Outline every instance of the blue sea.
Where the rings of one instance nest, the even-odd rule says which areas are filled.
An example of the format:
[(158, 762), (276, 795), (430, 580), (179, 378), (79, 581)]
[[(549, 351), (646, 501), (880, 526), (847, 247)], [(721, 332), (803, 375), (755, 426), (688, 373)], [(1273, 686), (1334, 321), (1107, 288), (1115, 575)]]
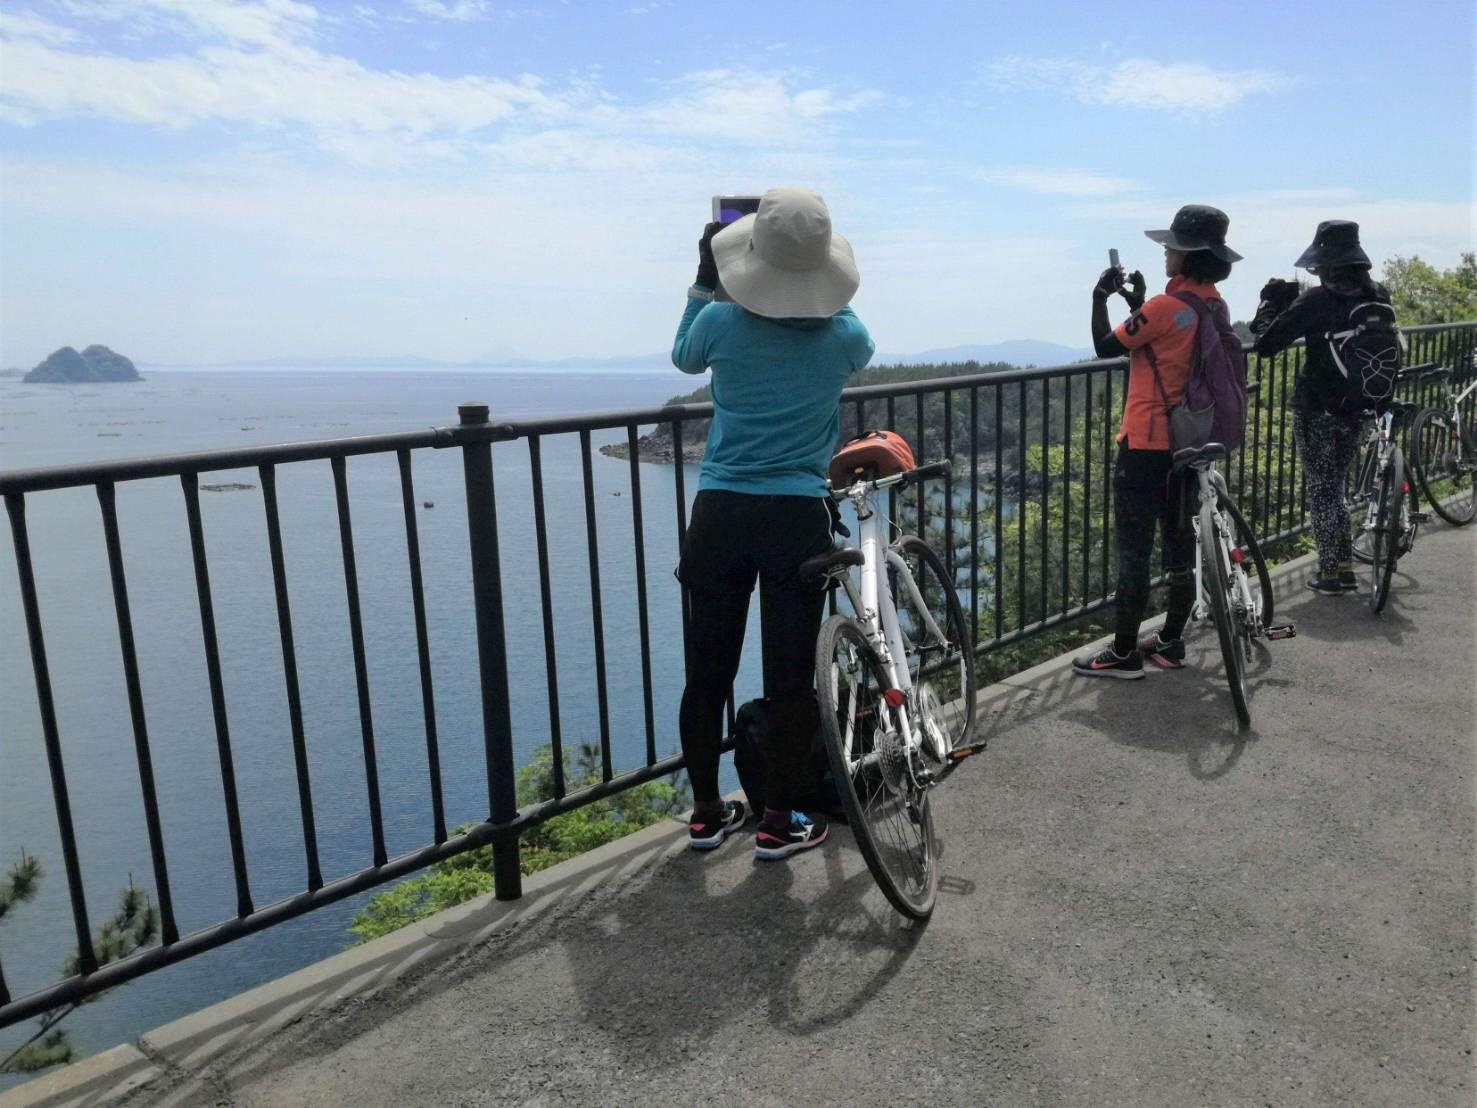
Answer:
[[(675, 371), (541, 372), (299, 369), (146, 371), (142, 384), (43, 387), (0, 378), (0, 470), (455, 424), (459, 401), (486, 401), (496, 420), (653, 406), (695, 384)], [(153, 893), (152, 872), (97, 498), (84, 489), (31, 494), (27, 515), (64, 759), (92, 924), (110, 915), (130, 880)], [(172, 889), (182, 934), (234, 916), (235, 902), (220, 773), (182, 493), (174, 479), (119, 484), (118, 511)], [(201, 475), (202, 485), (248, 484), (251, 488), (200, 493), (253, 902), (259, 907), (304, 889), (306, 869), (259, 475), (242, 470)], [(327, 461), (279, 466), (278, 490), (321, 861), (326, 881), (372, 864), (360, 722), (332, 476)], [(349, 459), (348, 476), (386, 840), (391, 857), (433, 841), (424, 725), (398, 470), (393, 454)], [(0, 921), (0, 963), (13, 996), (54, 982), (74, 939), (8, 522), (0, 534), (0, 867), (25, 853), (41, 858), (46, 871), (40, 895)], [(415, 485), (447, 823), (486, 818), (488, 810), (460, 452), (416, 451)], [(76, 1011), (66, 1022), (79, 1046), (93, 1052), (342, 950), (363, 895), (137, 980)], [(582, 461), (576, 435), (558, 435), (543, 442), (561, 723), (565, 747), (600, 738)], [(594, 452), (592, 456), (611, 740), (616, 771), (643, 764), (646, 746), (629, 464)], [(550, 728), (527, 443), (494, 448), (515, 743), (521, 764), (548, 740)], [(674, 466), (644, 463), (640, 468), (650, 618), (657, 755), (674, 752), (682, 677)], [(758, 693), (757, 616), (737, 688), (741, 697)], [(26, 1031), (24, 1026), (0, 1032), (0, 1057)], [(593, 434), (593, 446), (625, 438), (615, 431)], [(696, 471), (687, 467), (686, 496), (696, 492)]]

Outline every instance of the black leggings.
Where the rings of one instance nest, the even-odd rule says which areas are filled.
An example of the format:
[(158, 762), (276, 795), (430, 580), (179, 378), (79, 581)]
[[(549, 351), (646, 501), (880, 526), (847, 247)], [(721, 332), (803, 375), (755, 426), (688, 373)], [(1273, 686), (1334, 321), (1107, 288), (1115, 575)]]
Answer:
[(1350, 521), (1344, 498), (1346, 478), (1359, 444), (1359, 424), (1357, 420), (1329, 412), (1312, 413), (1296, 411), (1293, 423), (1295, 441), (1303, 461), (1309, 511), (1318, 555), (1319, 577), (1334, 578), (1342, 564), (1350, 563), (1352, 557)]
[(1113, 476), (1115, 531), (1118, 553), (1117, 607), (1114, 649), (1121, 655), (1136, 647), (1139, 627), (1150, 597), (1151, 559), (1156, 531), (1162, 532), (1162, 559), (1164, 571), (1170, 575), (1169, 608), (1163, 635), (1167, 640), (1180, 636), (1194, 603), (1193, 562), (1193, 532), (1184, 508), (1187, 488), (1194, 488), (1191, 471), (1173, 472), (1170, 451), (1133, 450), (1120, 443)]
[[(756, 580), (760, 586), (764, 695), (775, 703), (782, 721), (788, 712), (814, 729), (814, 652), (826, 596), (822, 584), (801, 582), (798, 571), (802, 561), (831, 547), (831, 512), (825, 498), (701, 490), (695, 499), (677, 576), (689, 588), (688, 676), (680, 710), (679, 729), (695, 802), (716, 801), (724, 706), (740, 662), (750, 599)], [(812, 737), (809, 731), (779, 723), (765, 745), (767, 805), (776, 809), (788, 806), (794, 795), (792, 779)]]

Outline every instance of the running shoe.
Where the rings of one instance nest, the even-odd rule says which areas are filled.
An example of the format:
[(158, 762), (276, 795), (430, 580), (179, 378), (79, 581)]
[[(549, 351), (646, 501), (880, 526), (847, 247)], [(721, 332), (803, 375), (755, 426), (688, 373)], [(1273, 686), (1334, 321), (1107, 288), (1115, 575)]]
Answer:
[(755, 859), (776, 860), (786, 858), (795, 853), (820, 845), (826, 839), (828, 827), (826, 819), (822, 816), (791, 812), (787, 826), (776, 828), (766, 822), (761, 823), (755, 837)]
[(729, 834), (737, 830), (742, 826), (745, 816), (743, 803), (735, 801), (725, 801), (722, 820), (699, 820), (694, 817), (689, 823), (689, 840), (691, 848), (697, 850), (711, 850), (721, 845)]
[(1155, 632), (1142, 639), (1139, 644), (1139, 651), (1142, 656), (1162, 668), (1171, 669), (1184, 668), (1186, 652), (1183, 640), (1179, 638), (1168, 640), (1161, 639), (1159, 632)]
[(1082, 676), (1124, 679), (1142, 679), (1145, 675), (1142, 654), (1136, 649), (1123, 656), (1117, 655), (1110, 644), (1094, 654), (1080, 656), (1072, 662), (1073, 671)]
[(1351, 569), (1339, 569), (1337, 580), (1340, 588), (1344, 592), (1356, 592), (1358, 588), (1355, 572)]
[(1344, 587), (1339, 576), (1330, 577), (1319, 574), (1309, 578), (1306, 583), (1307, 588), (1321, 595), (1328, 596), (1339, 596), (1349, 590)]

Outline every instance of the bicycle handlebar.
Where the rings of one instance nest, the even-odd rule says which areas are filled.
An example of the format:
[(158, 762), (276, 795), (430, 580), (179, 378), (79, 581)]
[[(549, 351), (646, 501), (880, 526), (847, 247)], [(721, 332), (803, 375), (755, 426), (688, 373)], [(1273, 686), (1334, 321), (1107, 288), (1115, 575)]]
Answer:
[[(875, 479), (869, 482), (872, 488), (878, 490), (907, 485), (934, 478), (952, 476), (952, 461), (946, 459), (908, 470), (901, 473)], [(854, 485), (839, 489), (831, 488), (830, 493), (833, 499), (841, 500), (849, 496)]]

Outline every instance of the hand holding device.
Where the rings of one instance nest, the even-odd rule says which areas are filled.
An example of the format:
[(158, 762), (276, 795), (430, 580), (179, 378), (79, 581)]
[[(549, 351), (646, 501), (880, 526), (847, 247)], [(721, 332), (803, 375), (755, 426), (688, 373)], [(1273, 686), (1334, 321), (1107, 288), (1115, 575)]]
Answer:
[(1301, 289), (1297, 282), (1276, 278), (1272, 278), (1264, 285), (1260, 293), (1260, 300), (1274, 305), (1279, 311), (1284, 310), (1300, 295)]
[(706, 224), (698, 245), (699, 251), (699, 265), (694, 284), (715, 292), (718, 287), (718, 271), (712, 250), (711, 241), (715, 234), (722, 230), (724, 225), (720, 222), (714, 221)]
[(1146, 281), (1141, 271), (1135, 270), (1129, 276), (1126, 284), (1120, 287), (1120, 291), (1131, 310), (1136, 312), (1142, 307), (1146, 294)]
[(712, 201), (712, 220), (722, 225), (736, 221), (746, 215), (756, 213), (761, 200), (760, 196), (713, 196)]
[(1105, 299), (1120, 289), (1123, 279), (1122, 267), (1110, 266), (1101, 273), (1093, 290), (1093, 296), (1098, 299)]

